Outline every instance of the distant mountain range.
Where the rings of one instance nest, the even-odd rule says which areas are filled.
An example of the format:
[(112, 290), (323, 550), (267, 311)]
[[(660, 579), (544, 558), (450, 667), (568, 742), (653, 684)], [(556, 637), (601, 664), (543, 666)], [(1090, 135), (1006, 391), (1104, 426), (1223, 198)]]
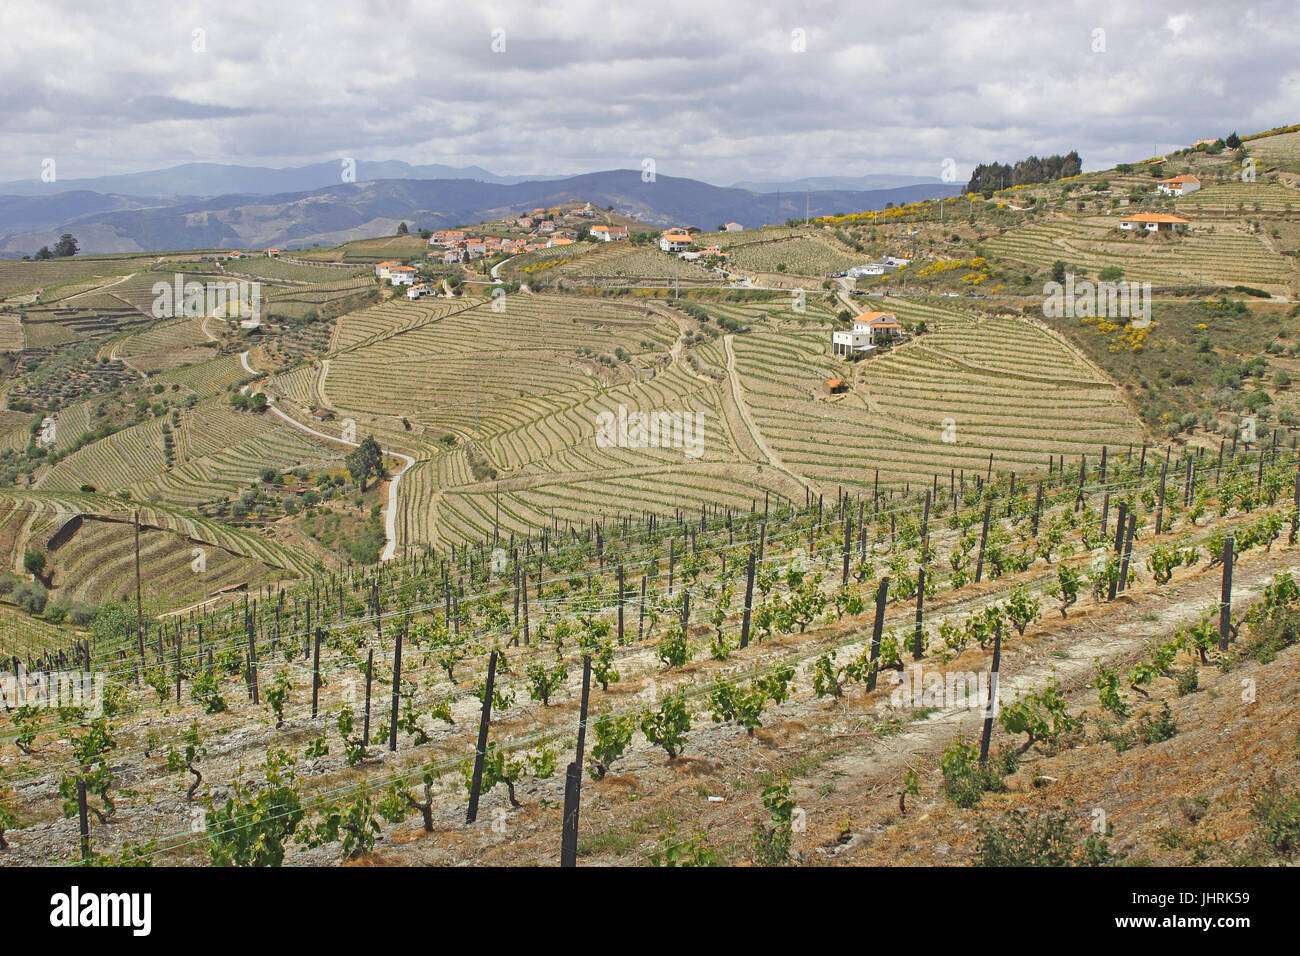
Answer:
[(784, 182), (754, 182), (750, 181), (734, 183), (734, 187), (761, 193), (818, 191), (866, 191), (899, 187), (909, 185), (941, 183), (937, 177), (890, 174), (871, 174), (857, 177), (812, 177)]
[[(191, 164), (164, 171), (80, 181), (96, 189), (52, 190), (50, 195), (0, 195), (0, 256), (29, 255), (67, 231), (77, 236), (82, 252), (129, 252), (207, 248), (302, 247), (393, 233), (402, 221), (414, 228), (440, 228), (471, 223), (545, 205), (581, 199), (653, 225), (696, 225), (706, 230), (731, 220), (752, 227), (805, 216), (817, 216), (860, 211), (960, 193), (957, 184), (926, 183), (870, 189), (819, 189), (797, 183), (841, 182), (837, 180), (808, 180), (785, 184), (780, 191), (716, 186), (695, 180), (661, 175), (646, 183), (638, 170), (613, 170), (552, 179), (536, 178), (511, 183), (482, 169), (454, 170), (456, 178), (424, 178), (424, 174), (449, 168), (358, 162), (356, 182), (342, 183), (335, 163), (283, 170), (215, 166), (205, 179), (208, 164)], [(213, 183), (227, 183), (232, 177), (246, 188), (209, 196)], [(279, 193), (260, 192), (281, 175), (296, 185)], [(380, 175), (391, 171), (420, 173), (398, 179)], [(298, 185), (315, 176), (315, 185)]]
[[(0, 196), (42, 196), (71, 191), (83, 191), (155, 198), (206, 197), (234, 194), (253, 194), (268, 195), (320, 189), (343, 183), (344, 166), (341, 160), (283, 169), (208, 163), (188, 163), (162, 170), (43, 183), (39, 179), (0, 182)], [(356, 161), (350, 173), (353, 182), (392, 179), (436, 180), (447, 179), (466, 179), (503, 184), (564, 178), (560, 176), (531, 175), (501, 176), (476, 166), (456, 167), (439, 164), (412, 165), (399, 161)]]

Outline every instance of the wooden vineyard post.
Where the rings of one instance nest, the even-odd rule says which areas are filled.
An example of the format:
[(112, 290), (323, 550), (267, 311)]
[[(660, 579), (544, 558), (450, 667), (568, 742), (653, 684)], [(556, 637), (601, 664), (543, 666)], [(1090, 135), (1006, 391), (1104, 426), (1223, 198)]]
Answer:
[(365, 697), (365, 706), (363, 722), (363, 749), (369, 747), (370, 739), (371, 703), (374, 650), (370, 648), (368, 654), (368, 658), (366, 670)]
[(176, 660), (175, 667), (176, 671), (175, 675), (176, 681), (176, 701), (180, 705), (182, 690), (181, 686), (182, 676), (182, 639), (183, 630), (178, 627), (176, 639)]
[(1130, 512), (1128, 519), (1128, 524), (1123, 552), (1120, 564), (1120, 571), (1118, 585), (1118, 589), (1122, 592), (1126, 590), (1129, 565), (1132, 554), (1133, 542), (1135, 537), (1137, 516), (1135, 512)]
[(1105, 491), (1103, 499), (1103, 506), (1100, 525), (1100, 534), (1103, 540), (1107, 533), (1110, 496), (1110, 491)]
[(1289, 536), (1288, 541), (1288, 545), (1295, 545), (1297, 538), (1298, 523), (1300, 525), (1300, 466), (1298, 464), (1295, 478), (1294, 493), (1294, 507)]
[(640, 602), (638, 616), (638, 643), (643, 639), (647, 588), (647, 575), (643, 574), (641, 582)]
[(1037, 487), (1032, 528), (1033, 528), (1032, 535), (1035, 539), (1038, 535), (1042, 501), (1043, 497), (1043, 483), (1039, 481)]
[(318, 702), (320, 683), (319, 665), (320, 659), (320, 646), (322, 638), (322, 629), (318, 626), (315, 631), (314, 640), (313, 663), (312, 704), (312, 719), (316, 719), (318, 712)]
[(675, 561), (675, 538), (670, 538), (669, 572), (668, 593), (670, 597), (674, 589)]
[(886, 603), (888, 595), (889, 577), (885, 576), (881, 580), (878, 588), (870, 656), (871, 667), (866, 686), (867, 691), (871, 692), (875, 689), (877, 681), (877, 670), (876, 665), (878, 660), (884, 621)]
[(1220, 650), (1225, 652), (1228, 650), (1231, 634), (1231, 598), (1235, 540), (1233, 536), (1227, 536), (1223, 547), (1222, 562), (1223, 566), (1221, 591), (1219, 631), (1220, 635)]
[(392, 686), (391, 713), (389, 729), (389, 750), (394, 753), (397, 749), (397, 728), (399, 713), (403, 638), (407, 628), (408, 619), (404, 619), (402, 627), (398, 631), (395, 645)]
[(984, 765), (987, 761), (991, 740), (993, 725), (995, 719), (997, 707), (1000, 660), (1001, 624), (997, 624), (995, 629), (993, 659), (991, 667), (988, 696), (980, 747), (980, 765)]
[(256, 652), (256, 631), (252, 618), (248, 618), (249, 670), (252, 700), (255, 705), (260, 705), (258, 674), (258, 666)]
[(587, 722), (591, 671), (590, 655), (584, 655), (583, 670), (583, 682), (575, 760), (567, 766), (565, 782), (561, 855), (561, 867), (576, 867), (577, 841), (580, 809), (581, 778), (585, 746), (585, 735)]
[(487, 741), (491, 717), (491, 710), (498, 651), (493, 649), (489, 658), (477, 745), (472, 773), (470, 799), (466, 819), (467, 825), (476, 822)]
[(617, 568), (618, 605), (617, 610), (618, 643), (621, 647), (625, 643), (624, 614), (624, 569), (621, 561)]
[(561, 855), (560, 864), (561, 868), (576, 868), (578, 821), (578, 806), (580, 798), (581, 772), (576, 762), (571, 762), (566, 766), (564, 789), (564, 808), (562, 819)]
[(847, 517), (844, 523), (844, 534), (842, 552), (842, 587), (847, 587), (850, 567), (851, 536), (852, 530), (852, 517)]
[(985, 548), (989, 525), (991, 509), (991, 504), (986, 504), (983, 519), (982, 530), (979, 545), (976, 570), (974, 580), (978, 584), (981, 580), (984, 560)]
[[(142, 610), (142, 594), (141, 571), (139, 514), (138, 508), (134, 513), (134, 538), (137, 620), (137, 630), (138, 644), (141, 666), (143, 666), (145, 658), (144, 645), (144, 636)], [(137, 678), (140, 673), (137, 669)]]
[[(1126, 529), (1127, 502), (1121, 501), (1118, 506), (1117, 523), (1114, 545), (1115, 554), (1118, 559), (1122, 556)], [(1119, 579), (1111, 580), (1108, 591), (1108, 600), (1114, 601), (1117, 598)]]
[(914, 632), (913, 637), (913, 659), (920, 661), (923, 655), (923, 604), (924, 600), (926, 571), (923, 564), (918, 571), (918, 585)]
[(77, 797), (80, 844), (80, 855), (83, 862), (88, 862), (90, 858), (90, 845), (86, 786), (84, 779), (77, 777)]
[[(753, 591), (755, 576), (755, 551), (751, 548), (749, 554), (747, 568), (747, 577), (740, 643), (742, 649), (748, 647), (751, 626)], [(1300, 479), (1298, 479), (1298, 488), (1300, 488)]]
[[(920, 539), (920, 562), (923, 567), (928, 558), (928, 523), (930, 515), (931, 505), (931, 491), (927, 489), (925, 497)], [(1012, 478), (1012, 487), (1014, 490), (1014, 472)]]
[(523, 616), (523, 640), (525, 647), (530, 644), (529, 600), (528, 597), (528, 573), (527, 564), (525, 560), (520, 570), (521, 580), (522, 614)]
[(1162, 466), (1160, 480), (1154, 531), (1153, 538), (1159, 536), (1162, 530), (1162, 526), (1165, 500), (1168, 465), (1168, 460)]

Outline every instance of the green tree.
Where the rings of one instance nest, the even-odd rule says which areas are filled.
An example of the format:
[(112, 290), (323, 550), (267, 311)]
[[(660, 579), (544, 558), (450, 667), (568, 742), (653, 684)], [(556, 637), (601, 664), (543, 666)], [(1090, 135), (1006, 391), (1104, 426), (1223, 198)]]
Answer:
[(47, 567), (47, 559), (45, 554), (39, 551), (29, 549), (24, 552), (24, 568), (26, 572), (31, 574), (39, 580), (44, 581)]
[(382, 476), (385, 470), (382, 450), (373, 435), (368, 435), (356, 449), (345, 457), (345, 463), (352, 478), (359, 484), (361, 492), (365, 492), (368, 479), (372, 474), (378, 477)]

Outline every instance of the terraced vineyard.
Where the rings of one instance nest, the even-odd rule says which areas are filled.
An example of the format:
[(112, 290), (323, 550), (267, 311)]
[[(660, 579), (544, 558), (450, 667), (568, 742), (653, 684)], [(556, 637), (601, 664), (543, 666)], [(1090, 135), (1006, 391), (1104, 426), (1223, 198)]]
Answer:
[(1151, 237), (1122, 237), (1115, 229), (1116, 218), (1094, 217), (1084, 221), (1054, 220), (1029, 224), (988, 240), (987, 247), (997, 255), (1047, 269), (1058, 259), (1086, 271), (1094, 278), (1102, 268), (1120, 267), (1127, 281), (1149, 281), (1158, 286), (1183, 285), (1247, 285), (1284, 293), (1297, 284), (1295, 265), (1271, 250), (1261, 239), (1235, 224), (1199, 224), (1193, 221), (1191, 234), (1168, 240)]
[(359, 279), (373, 280), (373, 270), (360, 265), (350, 269), (341, 269), (335, 266), (321, 265), (309, 265), (267, 257), (250, 257), (226, 262), (223, 267), (224, 273), (232, 277), (271, 280), (282, 280), (298, 283), (304, 283), (333, 290), (345, 287)]
[(1177, 202), (1178, 209), (1184, 211), (1192, 210), (1231, 215), (1261, 211), (1276, 212), (1300, 209), (1300, 189), (1282, 185), (1261, 182), (1251, 183), (1230, 182), (1221, 184), (1208, 185)]
[[(1142, 441), (1139, 425), (1117, 391), (1058, 340), (1031, 323), (1009, 319), (979, 318), (891, 298), (891, 308), (907, 319), (926, 322), (933, 331), (906, 346), (854, 366), (829, 358), (827, 331), (789, 331), (734, 339), (738, 371), (757, 426), (777, 455), (790, 468), (825, 486), (866, 487), (878, 480), (889, 485), (924, 482), (953, 470), (980, 471), (993, 453), (999, 468), (1023, 472), (1045, 467), (1047, 455), (1089, 453), (1104, 444), (1119, 445)], [(826, 399), (823, 379), (847, 374), (851, 392)]]
[(655, 247), (635, 246), (624, 240), (603, 244), (601, 248), (540, 274), (550, 277), (586, 277), (590, 276), (671, 279), (718, 282), (717, 276), (696, 262), (680, 259)]
[[(823, 276), (862, 264), (866, 257), (842, 247), (829, 236), (806, 234), (772, 241), (767, 239), (729, 246), (728, 267), (736, 270), (772, 273), (783, 272), (806, 276)], [(759, 235), (767, 236), (765, 231)]]

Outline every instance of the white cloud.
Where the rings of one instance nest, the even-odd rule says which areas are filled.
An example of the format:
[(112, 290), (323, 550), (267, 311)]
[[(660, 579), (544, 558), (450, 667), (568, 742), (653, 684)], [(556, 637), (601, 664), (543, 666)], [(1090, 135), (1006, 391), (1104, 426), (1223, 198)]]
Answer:
[[(292, 166), (343, 156), (483, 166), (498, 172), (567, 173), (614, 167), (637, 168), (642, 157), (655, 156), (661, 173), (718, 181), (898, 171), (935, 176), (944, 157), (954, 157), (963, 176), (977, 162), (1078, 149), (1089, 169), (1210, 136), (1300, 120), (1294, 52), (1300, 35), (1291, 0), (1261, 0), (1246, 7), (1218, 2), (1047, 4), (965, 0), (948, 5), (803, 3), (774, 8), (737, 0), (613, 4), (588, 0), (476, 4), (390, 0), (355, 4), (229, 0), (219, 4), (65, 3), (0, 7), (0, 179), (35, 178), (43, 157), (56, 156), (62, 179), (116, 173), (200, 161)], [(793, 29), (805, 31), (807, 52), (791, 51)], [(506, 52), (491, 52), (494, 29), (505, 30)], [(206, 52), (193, 51), (193, 30), (204, 29)], [(1097, 28), (1106, 32), (1106, 52), (1092, 52)]]

